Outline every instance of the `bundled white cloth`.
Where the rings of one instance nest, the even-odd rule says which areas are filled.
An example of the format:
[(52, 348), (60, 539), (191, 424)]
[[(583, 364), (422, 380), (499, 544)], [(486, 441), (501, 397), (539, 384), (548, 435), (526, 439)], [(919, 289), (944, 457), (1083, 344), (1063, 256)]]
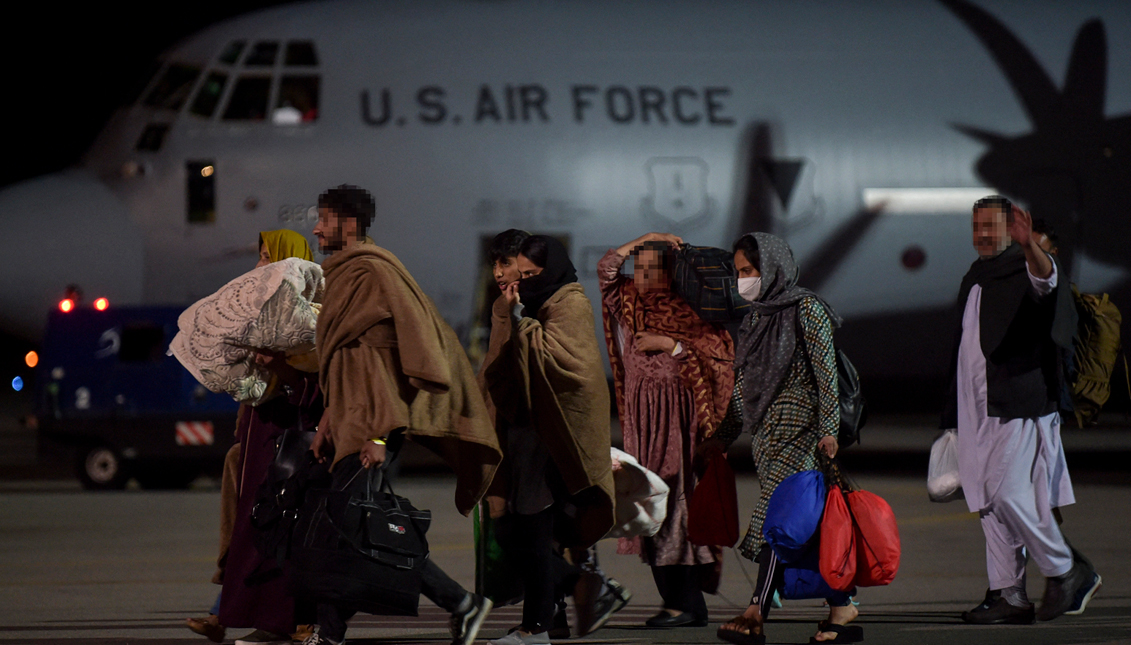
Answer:
[(630, 455), (613, 447), (611, 451), (614, 480), (616, 491), (616, 524), (605, 538), (634, 537), (652, 537), (659, 531), (667, 515), (667, 500), (670, 489), (658, 475), (640, 465), (638, 461)]
[(951, 429), (944, 432), (934, 443), (931, 450), (927, 482), (928, 492), (931, 502), (947, 502), (963, 498), (963, 493), (959, 474), (958, 443), (956, 430)]
[(271, 374), (255, 363), (256, 349), (263, 349), (286, 353), (289, 363), (307, 371), (317, 371), (317, 360), (311, 360), (315, 347), (315, 329), (324, 287), (321, 265), (294, 257), (257, 268), (231, 281), (214, 294), (190, 306), (178, 319), (179, 331), (171, 343), (169, 350), (199, 382), (213, 392), (226, 392), (239, 402), (258, 405), (272, 396)]

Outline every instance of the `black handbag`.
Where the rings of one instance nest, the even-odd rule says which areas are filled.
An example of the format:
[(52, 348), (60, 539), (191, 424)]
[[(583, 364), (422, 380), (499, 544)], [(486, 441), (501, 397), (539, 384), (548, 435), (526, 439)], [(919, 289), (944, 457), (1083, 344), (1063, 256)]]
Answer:
[[(254, 537), (255, 546), (265, 560), (244, 582), (250, 586), (258, 585), (282, 575), (283, 563), (288, 559), (291, 537), (306, 491), (320, 484), (325, 487), (329, 482), (328, 466), (317, 462), (310, 451), (315, 433), (305, 430), (300, 417), (297, 427), (287, 429), (276, 441), (275, 459), (269, 467), (264, 481), (256, 491), (256, 500), (251, 510), (250, 523), (255, 530)], [(274, 566), (268, 566), (273, 559)]]
[[(297, 597), (320, 603), (334, 604), (373, 614), (417, 616), (422, 573), (428, 557), (428, 547), (425, 535), (431, 520), (431, 511), (415, 509), (408, 499), (395, 495), (382, 469), (374, 468), (366, 473), (364, 491), (350, 492), (357, 474), (341, 490), (321, 489), (309, 491), (299, 512), (291, 547), (291, 591)], [(380, 484), (374, 485), (374, 478), (380, 478)]]
[(741, 320), (750, 310), (750, 304), (742, 298), (738, 291), (732, 253), (723, 249), (683, 244), (675, 255), (672, 274), (672, 286), (674, 291), (682, 297), (703, 320), (716, 323), (727, 323)]

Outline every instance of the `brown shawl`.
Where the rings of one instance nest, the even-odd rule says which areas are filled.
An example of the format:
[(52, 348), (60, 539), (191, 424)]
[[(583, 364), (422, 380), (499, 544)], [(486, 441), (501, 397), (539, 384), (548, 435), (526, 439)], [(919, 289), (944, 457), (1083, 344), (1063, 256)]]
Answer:
[(537, 318), (524, 317), (514, 326), (510, 337), (485, 372), (491, 395), (500, 415), (522, 423), (525, 410), (529, 410), (529, 422), (546, 444), (571, 496), (566, 511), (573, 521), (557, 523), (557, 539), (566, 547), (588, 547), (603, 537), (614, 525), (615, 488), (611, 469), (608, 389), (596, 339), (592, 307), (580, 284), (570, 283), (558, 290), (539, 310)]
[(323, 263), (326, 286), (316, 337), (320, 361), (320, 382), (327, 407), (322, 423), (328, 423), (335, 448), (335, 461), (355, 452), (370, 438), (387, 436), (393, 430), (403, 427), (410, 438), (441, 456), (457, 474), (455, 501), (458, 510), (466, 516), (485, 493), (500, 462), (502, 453), (473, 373), (458, 339), (402, 264), (392, 253), (375, 245), (363, 243), (334, 254)]
[(630, 278), (622, 276), (603, 288), (620, 290), (620, 311), (610, 311), (609, 302), (602, 308), (606, 341), (615, 384), (618, 412), (624, 416), (625, 367), (619, 351), (614, 323), (623, 325), (627, 334), (646, 332), (668, 336), (678, 341), (688, 355), (678, 362), (681, 380), (692, 393), (700, 440), (713, 436), (726, 413), (734, 388), (734, 344), (729, 333), (701, 319), (681, 297), (670, 291), (640, 293)]

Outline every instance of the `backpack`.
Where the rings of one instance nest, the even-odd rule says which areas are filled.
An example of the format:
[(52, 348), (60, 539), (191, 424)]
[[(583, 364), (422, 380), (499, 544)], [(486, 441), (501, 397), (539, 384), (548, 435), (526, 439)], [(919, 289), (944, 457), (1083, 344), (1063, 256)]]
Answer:
[(715, 323), (725, 323), (740, 320), (750, 311), (750, 305), (739, 295), (732, 253), (719, 248), (695, 246), (685, 244), (676, 252), (673, 264), (672, 279), (673, 290), (681, 296), (703, 320)]
[[(860, 431), (868, 420), (866, 401), (862, 393), (858, 372), (845, 353), (834, 343), (834, 347), (838, 386), (838, 398), (840, 413), (840, 421), (837, 438), (839, 447), (844, 448), (860, 442)], [(798, 337), (804, 343), (804, 334), (799, 325)]]
[(1071, 396), (1078, 424), (1081, 427), (1095, 423), (1102, 408), (1111, 395), (1110, 383), (1115, 364), (1121, 349), (1120, 327), (1121, 323), (1121, 312), (1109, 299), (1109, 295), (1081, 294), (1074, 285), (1072, 289), (1079, 321), (1074, 342), (1074, 360), (1076, 375), (1071, 384)]

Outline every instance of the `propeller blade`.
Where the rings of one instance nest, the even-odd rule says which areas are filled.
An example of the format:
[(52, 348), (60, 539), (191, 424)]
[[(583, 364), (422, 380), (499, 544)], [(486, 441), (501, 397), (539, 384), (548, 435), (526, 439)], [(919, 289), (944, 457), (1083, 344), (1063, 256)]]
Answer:
[(974, 139), (982, 142), (991, 147), (994, 147), (1005, 143), (1009, 141), (1008, 137), (994, 133), (989, 132), (975, 127), (962, 124), (951, 123), (951, 127)]
[(1074, 119), (1103, 120), (1106, 89), (1107, 63), (1108, 55), (1105, 28), (1098, 19), (1093, 19), (1081, 27), (1077, 34), (1067, 72), (1064, 93), (1066, 103)]
[(1009, 81), (1035, 128), (1039, 129), (1061, 123), (1064, 116), (1063, 99), (1047, 73), (1024, 44), (1002, 23), (989, 13), (965, 0), (938, 0), (967, 25), (988, 50)]

